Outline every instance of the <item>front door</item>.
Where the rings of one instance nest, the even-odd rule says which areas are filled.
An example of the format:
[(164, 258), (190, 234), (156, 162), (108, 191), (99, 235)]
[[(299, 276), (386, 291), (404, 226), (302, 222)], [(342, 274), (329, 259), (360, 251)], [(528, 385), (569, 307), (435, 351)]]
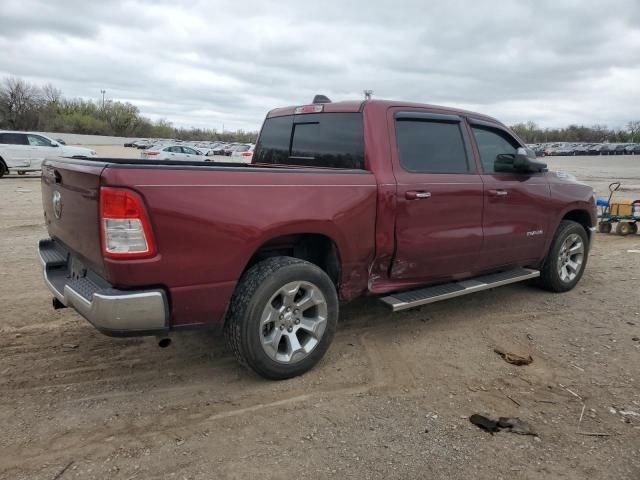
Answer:
[(544, 173), (519, 173), (514, 170), (513, 165), (516, 151), (521, 145), (511, 134), (501, 127), (487, 122), (470, 119), (471, 130), (479, 152), (482, 168), (482, 178), (484, 185), (484, 219), (483, 223), (484, 237), (481, 261), (482, 268), (491, 268), (510, 265), (525, 265), (543, 257), (545, 245), (549, 235), (550, 188)]
[(394, 173), (397, 183), (396, 222), (396, 250), (391, 271), (391, 281), (426, 283), (467, 276), (475, 270), (482, 244), (483, 185), (475, 167), (466, 130), (459, 116), (416, 111), (402, 111), (393, 113), (393, 134), (397, 148), (392, 152)]

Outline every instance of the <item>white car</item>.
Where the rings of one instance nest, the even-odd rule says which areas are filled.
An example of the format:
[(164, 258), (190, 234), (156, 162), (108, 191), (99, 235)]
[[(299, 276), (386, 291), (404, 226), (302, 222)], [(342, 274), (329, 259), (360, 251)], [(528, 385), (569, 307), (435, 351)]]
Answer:
[(96, 157), (96, 152), (87, 148), (63, 145), (56, 141), (39, 133), (12, 131), (0, 131), (0, 176), (15, 170), (19, 174), (41, 170), (42, 163), (45, 158), (55, 156), (82, 158)]
[(167, 160), (190, 161), (199, 161), (203, 160), (203, 153), (192, 147), (186, 145), (170, 144), (161, 144), (159, 145), (155, 145), (141, 152), (141, 158), (151, 160)]
[(252, 161), (253, 153), (256, 145), (250, 144), (242, 144), (237, 147), (232, 151), (230, 156), (235, 160), (238, 161), (249, 163)]

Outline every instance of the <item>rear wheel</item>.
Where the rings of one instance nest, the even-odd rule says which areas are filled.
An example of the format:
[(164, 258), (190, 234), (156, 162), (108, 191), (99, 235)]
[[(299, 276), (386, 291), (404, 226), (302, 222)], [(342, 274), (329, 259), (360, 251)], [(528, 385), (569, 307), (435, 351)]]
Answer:
[(18, 175), (25, 175), (26, 172), (24, 171), (18, 171), (18, 173), (17, 171)]
[[(615, 233), (619, 235), (624, 236), (637, 232), (637, 227), (635, 224), (628, 222), (618, 222), (615, 229)], [(634, 228), (635, 226), (635, 230), (634, 232)]]
[(612, 227), (611, 223), (605, 222), (600, 222), (598, 225), (598, 232), (601, 233), (610, 233), (612, 229)]
[(287, 379), (301, 374), (311, 369), (322, 357), (328, 348), (336, 329), (339, 309), (335, 286), (326, 273), (314, 264), (291, 257), (273, 257), (255, 265), (243, 275), (233, 295), (225, 327), (226, 342), (240, 363), (269, 379)]
[(555, 234), (551, 247), (542, 267), (539, 282), (540, 286), (548, 290), (556, 292), (564, 292), (573, 289), (582, 277), (588, 258), (588, 237), (584, 228), (575, 221), (563, 220)]
[(0, 178), (2, 178), (7, 172), (8, 174), (7, 168), (3, 160), (0, 157)]

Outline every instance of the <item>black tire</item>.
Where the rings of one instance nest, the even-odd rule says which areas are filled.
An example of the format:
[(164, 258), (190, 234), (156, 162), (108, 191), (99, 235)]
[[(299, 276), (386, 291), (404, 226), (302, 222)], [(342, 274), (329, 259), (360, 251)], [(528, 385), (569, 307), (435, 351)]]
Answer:
[(631, 230), (630, 234), (637, 234), (638, 232), (638, 224), (636, 223), (632, 223), (630, 224)]
[[(336, 331), (339, 312), (339, 304), (335, 286), (327, 274), (315, 264), (291, 257), (272, 257), (253, 266), (242, 276), (232, 297), (225, 325), (225, 336), (227, 345), (242, 365), (249, 368), (265, 378), (276, 380), (288, 379), (303, 374), (315, 366), (326, 352)], [(286, 284), (299, 281), (310, 282), (321, 291), (326, 301), (327, 317), (324, 332), (315, 347), (303, 358), (295, 362), (283, 363), (272, 359), (266, 352), (261, 343), (260, 319), (271, 298)]]
[[(540, 287), (553, 292), (565, 292), (573, 289), (580, 280), (583, 274), (587, 264), (589, 247), (589, 238), (583, 226), (576, 222), (568, 220), (562, 220), (553, 238), (550, 249), (541, 269), (541, 274), (538, 283)], [(581, 266), (575, 277), (567, 281), (562, 279), (559, 271), (561, 250), (566, 239), (572, 234), (576, 234), (581, 238), (584, 251)]]
[(18, 171), (18, 173), (17, 171), (18, 175), (24, 175), (27, 173), (24, 171)]
[(601, 222), (599, 223), (598, 224), (598, 232), (601, 233), (610, 233), (612, 229), (612, 227), (611, 223), (607, 222)]
[(0, 178), (2, 178), (8, 171), (6, 166), (3, 160), (0, 157)]
[[(633, 227), (635, 224), (628, 222), (618, 222), (615, 228), (615, 232), (617, 235), (626, 236), (630, 234), (635, 233)], [(636, 226), (636, 230), (637, 232), (637, 228)]]

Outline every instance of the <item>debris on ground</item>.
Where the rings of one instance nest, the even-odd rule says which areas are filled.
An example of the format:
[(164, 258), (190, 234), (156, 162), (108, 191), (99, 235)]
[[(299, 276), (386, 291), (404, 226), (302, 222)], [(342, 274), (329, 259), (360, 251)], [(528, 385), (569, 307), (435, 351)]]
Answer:
[(494, 348), (494, 352), (501, 356), (504, 360), (511, 364), (520, 366), (521, 365), (528, 365), (534, 361), (531, 355), (524, 356), (507, 351), (499, 347)]
[(528, 422), (524, 421), (517, 417), (501, 417), (496, 421), (479, 414), (474, 414), (469, 417), (470, 422), (482, 429), (492, 434), (501, 430), (506, 430), (512, 433), (523, 435), (537, 435), (531, 428)]

